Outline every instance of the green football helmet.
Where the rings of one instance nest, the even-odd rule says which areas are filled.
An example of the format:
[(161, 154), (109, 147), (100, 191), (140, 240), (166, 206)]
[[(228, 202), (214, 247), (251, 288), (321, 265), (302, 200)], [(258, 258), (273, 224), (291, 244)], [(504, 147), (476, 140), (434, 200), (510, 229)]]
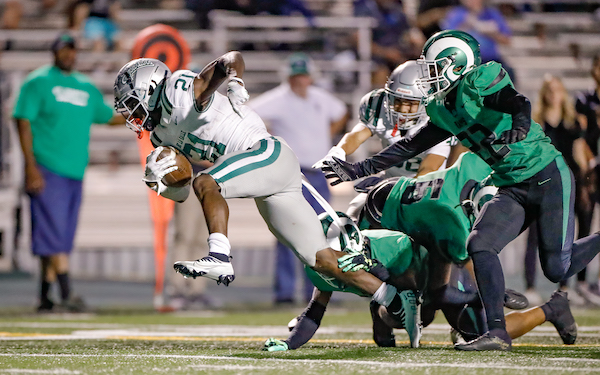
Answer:
[(466, 32), (455, 30), (445, 30), (437, 33), (430, 37), (426, 42), (424, 46), (420, 57), (417, 61), (421, 68), (420, 79), (417, 80), (417, 85), (425, 97), (430, 97), (440, 92), (449, 91), (460, 77), (481, 63), (479, 44), (476, 39)]

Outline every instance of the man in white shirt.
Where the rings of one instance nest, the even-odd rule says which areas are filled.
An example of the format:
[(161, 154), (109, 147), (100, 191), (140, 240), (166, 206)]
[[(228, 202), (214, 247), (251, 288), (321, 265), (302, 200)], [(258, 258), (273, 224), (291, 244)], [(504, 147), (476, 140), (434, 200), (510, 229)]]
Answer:
[[(348, 112), (345, 103), (327, 91), (313, 84), (315, 70), (313, 61), (305, 53), (295, 53), (289, 57), (284, 74), (286, 81), (249, 102), (249, 106), (253, 108), (265, 122), (270, 133), (284, 139), (298, 157), (302, 172), (308, 180), (327, 201), (330, 197), (330, 192), (322, 171), (311, 168), (332, 146), (332, 136), (343, 130), (347, 120)], [(278, 242), (276, 248), (275, 286), (275, 303), (293, 303), (296, 283), (296, 274), (298, 260), (290, 249)], [(313, 287), (305, 274), (303, 296), (307, 302), (311, 298)], [(324, 210), (304, 188), (304, 195), (316, 212), (320, 213)]]

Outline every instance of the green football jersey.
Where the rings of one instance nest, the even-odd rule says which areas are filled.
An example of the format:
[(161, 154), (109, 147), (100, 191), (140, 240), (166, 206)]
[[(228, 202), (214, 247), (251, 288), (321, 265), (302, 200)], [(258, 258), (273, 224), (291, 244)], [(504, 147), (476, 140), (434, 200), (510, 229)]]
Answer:
[(381, 226), (387, 229), (404, 232), (429, 251), (436, 251), (449, 261), (459, 264), (469, 258), (466, 249), (466, 243), (472, 224), (471, 220), (461, 205), (462, 198), (476, 185), (490, 174), (491, 168), (477, 156), (469, 151), (461, 155), (455, 164), (450, 168), (433, 172), (414, 178), (401, 177), (391, 190), (386, 200), (381, 219)]
[(83, 179), (85, 169), (88, 163), (89, 153), (88, 148), (92, 123), (107, 123), (113, 115), (113, 109), (105, 102), (102, 94), (89, 78), (78, 72), (65, 73), (55, 66), (48, 65), (37, 69), (27, 76), (22, 86), (13, 111), (13, 117), (19, 119), (25, 119), (30, 122), (33, 139), (32, 146), (36, 161), (51, 171), (64, 177), (79, 180)]
[(513, 144), (504, 144), (492, 145), (491, 140), (499, 138), (503, 131), (512, 129), (512, 115), (496, 111), (483, 106), (483, 98), (497, 92), (508, 85), (513, 86), (511, 79), (499, 63), (495, 62), (490, 62), (479, 66), (467, 73), (458, 83), (456, 89), (456, 100), (453, 106), (446, 104), (446, 95), (437, 95), (429, 99), (426, 104), (427, 113), (435, 125), (457, 136), (462, 144), (478, 155), (493, 168), (492, 179), (495, 186), (505, 186), (521, 182), (531, 177), (543, 169), (560, 154), (543, 131), (540, 125), (532, 120), (529, 132), (524, 140)]
[[(426, 263), (425, 259), (427, 255), (426, 251), (412, 241), (406, 234), (395, 231), (377, 229), (375, 230), (365, 230), (361, 231), (363, 235), (369, 238), (371, 251), (371, 258), (379, 260), (388, 270), (391, 274), (400, 275), (410, 269), (414, 271), (418, 274), (422, 274), (426, 267)], [(326, 292), (347, 292), (356, 294), (360, 296), (368, 296), (360, 290), (346, 285), (334, 278), (326, 276), (313, 270), (309, 267), (305, 266), (306, 273), (314, 285), (320, 290)]]

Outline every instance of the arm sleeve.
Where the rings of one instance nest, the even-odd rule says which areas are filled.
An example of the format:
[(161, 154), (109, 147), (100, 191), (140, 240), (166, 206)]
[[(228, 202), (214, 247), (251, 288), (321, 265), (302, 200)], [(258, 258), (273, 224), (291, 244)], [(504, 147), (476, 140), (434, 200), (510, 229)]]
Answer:
[(368, 175), (377, 173), (403, 162), (412, 157), (428, 149), (452, 136), (451, 133), (436, 126), (430, 122), (411, 137), (404, 138), (381, 151), (377, 154), (358, 163), (363, 171)]
[(311, 301), (305, 310), (298, 319), (298, 322), (292, 331), (289, 337), (285, 341), (288, 345), (289, 350), (293, 350), (299, 348), (307, 342), (313, 337), (320, 325), (321, 321), (326, 309), (326, 307), (320, 303), (312, 299)]
[(488, 96), (484, 97), (483, 103), (485, 107), (504, 113), (510, 114), (512, 117), (512, 128), (522, 128), (528, 130), (531, 124), (531, 104), (529, 100), (509, 85), (507, 85), (500, 90)]

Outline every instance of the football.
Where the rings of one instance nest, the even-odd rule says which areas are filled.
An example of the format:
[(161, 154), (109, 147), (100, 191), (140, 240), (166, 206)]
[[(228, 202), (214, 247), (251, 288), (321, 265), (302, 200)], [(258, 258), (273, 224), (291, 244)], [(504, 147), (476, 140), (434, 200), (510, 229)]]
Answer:
[(174, 147), (165, 145), (163, 151), (158, 155), (157, 160), (158, 161), (167, 156), (174, 153), (175, 155), (175, 159), (178, 169), (165, 175), (162, 179), (163, 184), (170, 187), (182, 187), (188, 184), (192, 178), (192, 166), (187, 157)]

